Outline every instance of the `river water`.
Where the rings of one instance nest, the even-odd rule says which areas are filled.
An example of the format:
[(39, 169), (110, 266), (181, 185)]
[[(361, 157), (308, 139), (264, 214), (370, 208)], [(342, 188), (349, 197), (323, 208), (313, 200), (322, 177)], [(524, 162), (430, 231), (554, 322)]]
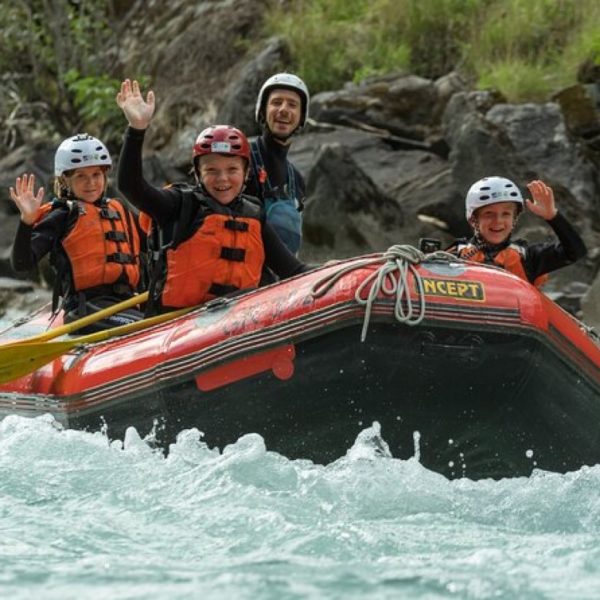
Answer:
[(422, 467), (416, 458), (405, 461), (387, 456), (376, 423), (362, 433), (344, 457), (326, 466), (286, 458), (269, 451), (260, 435), (248, 434), (221, 452), (206, 447), (198, 430), (182, 431), (167, 457), (151, 449), (132, 427), (123, 439), (110, 442), (104, 434), (62, 430), (48, 414), (34, 419), (8, 416), (0, 424), (0, 597), (14, 599), (173, 599), (420, 598), (599, 598), (600, 590), (600, 465), (564, 475), (538, 472), (529, 478), (474, 481), (465, 479), (451, 481)]

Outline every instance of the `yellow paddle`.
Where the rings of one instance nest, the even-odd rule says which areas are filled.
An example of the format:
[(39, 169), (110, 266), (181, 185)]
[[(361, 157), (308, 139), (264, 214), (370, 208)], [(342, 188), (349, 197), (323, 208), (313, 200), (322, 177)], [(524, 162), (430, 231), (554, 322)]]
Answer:
[[(175, 318), (193, 310), (195, 307), (181, 309), (102, 331), (66, 340), (54, 341), (47, 341), (47, 338), (40, 340), (41, 335), (13, 344), (0, 345), (0, 383), (4, 383), (18, 378), (37, 369), (63, 354), (83, 345), (98, 342), (116, 336), (124, 335), (150, 327)], [(86, 318), (80, 320), (79, 328)], [(74, 322), (68, 325), (73, 325), (78, 322)]]
[(143, 303), (148, 300), (148, 291), (134, 296), (123, 301), (93, 313), (82, 318), (64, 325), (60, 326), (38, 335), (22, 339), (10, 341), (0, 347), (5, 348), (33, 342), (41, 342), (46, 340), (50, 340), (75, 331), (90, 324), (117, 313), (121, 311)]

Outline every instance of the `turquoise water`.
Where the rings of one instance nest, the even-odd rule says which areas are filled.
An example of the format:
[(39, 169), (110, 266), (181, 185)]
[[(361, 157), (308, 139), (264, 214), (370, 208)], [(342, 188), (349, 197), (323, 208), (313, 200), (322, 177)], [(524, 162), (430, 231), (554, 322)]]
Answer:
[(49, 415), (32, 419), (10, 416), (0, 422), (0, 597), (15, 599), (260, 598), (269, 599), (324, 598), (572, 598), (600, 598), (600, 466), (564, 475), (537, 472), (533, 477), (498, 481), (449, 480), (422, 467), (415, 458), (404, 462), (388, 456), (376, 424), (362, 433), (346, 456), (327, 466), (290, 460), (269, 451), (261, 437), (252, 433), (220, 452), (207, 448), (197, 430), (182, 431), (168, 458), (150, 449), (131, 428), (123, 441), (110, 442), (104, 434), (61, 430)]

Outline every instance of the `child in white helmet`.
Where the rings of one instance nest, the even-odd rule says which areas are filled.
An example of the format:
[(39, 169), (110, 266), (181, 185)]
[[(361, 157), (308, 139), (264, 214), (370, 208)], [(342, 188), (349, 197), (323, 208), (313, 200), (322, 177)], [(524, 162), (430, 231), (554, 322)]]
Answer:
[[(542, 181), (536, 180), (526, 184), (532, 199), (524, 199), (518, 187), (510, 179), (494, 176), (481, 179), (472, 185), (466, 196), (466, 217), (475, 235), (469, 240), (458, 240), (448, 251), (462, 258), (501, 267), (538, 286), (545, 282), (547, 273), (573, 263), (586, 255), (587, 251), (584, 242), (563, 215), (557, 210), (552, 189)], [(525, 207), (534, 214), (546, 220), (559, 240), (552, 242), (529, 244), (523, 240), (512, 240), (512, 233), (518, 217)]]
[[(55, 274), (53, 309), (65, 308), (64, 322), (70, 322), (131, 297), (140, 289), (140, 239), (133, 215), (119, 200), (106, 198), (107, 177), (112, 161), (106, 146), (96, 138), (83, 133), (64, 139), (55, 153), (55, 196), (51, 202), (43, 204), (44, 188), (35, 189), (35, 175), (27, 174), (17, 178), (15, 186), (10, 188), (10, 195), (21, 215), (12, 250), (11, 261), (14, 271), (30, 271), (48, 253)], [(80, 329), (77, 333), (88, 333), (136, 321), (144, 317), (140, 311), (129, 309)]]

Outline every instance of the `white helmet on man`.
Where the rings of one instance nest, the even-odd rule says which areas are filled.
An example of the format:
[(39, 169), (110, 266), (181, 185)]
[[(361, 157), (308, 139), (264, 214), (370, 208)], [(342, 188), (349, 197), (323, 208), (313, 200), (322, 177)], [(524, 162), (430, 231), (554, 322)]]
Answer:
[(467, 194), (465, 202), (466, 208), (466, 217), (469, 221), (475, 210), (481, 207), (501, 202), (515, 202), (518, 206), (518, 211), (522, 210), (524, 201), (518, 187), (510, 180), (506, 178), (497, 176), (492, 176), (480, 179), (471, 186)]
[(307, 87), (303, 80), (294, 74), (283, 72), (274, 75), (267, 79), (260, 89), (255, 106), (255, 120), (260, 124), (265, 117), (265, 108), (270, 91), (274, 89), (288, 89), (296, 92), (301, 96), (302, 107), (299, 128), (304, 125), (309, 114), (310, 95)]
[(57, 178), (67, 171), (83, 167), (98, 166), (112, 167), (112, 161), (110, 155), (105, 145), (98, 139), (85, 133), (82, 133), (66, 139), (62, 142), (56, 151), (54, 173)]

